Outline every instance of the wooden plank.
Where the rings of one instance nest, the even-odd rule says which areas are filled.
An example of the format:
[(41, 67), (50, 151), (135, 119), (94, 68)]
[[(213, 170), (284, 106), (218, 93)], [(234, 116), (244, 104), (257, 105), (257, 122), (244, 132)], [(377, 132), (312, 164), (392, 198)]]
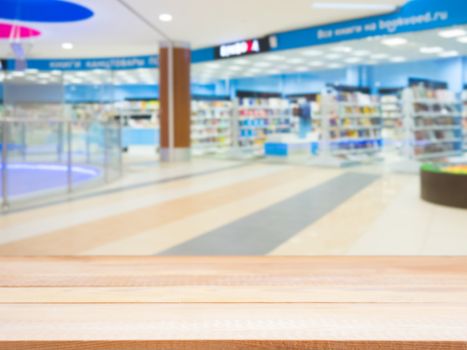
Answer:
[(83, 342), (76, 341), (46, 342), (10, 342), (0, 343), (0, 350), (110, 350), (211, 350), (243, 350), (247, 349), (262, 350), (276, 350), (280, 349), (295, 350), (405, 350), (425, 350), (429, 349), (444, 350), (467, 350), (467, 345), (462, 342), (435, 342), (431, 341), (421, 342), (411, 342), (407, 341), (399, 342), (369, 341), (362, 342), (307, 341), (259, 341), (255, 340), (241, 341), (219, 341), (206, 340), (202, 341), (142, 341), (120, 342), (111, 341)]
[(207, 303), (203, 304), (6, 304), (0, 305), (0, 341), (69, 341), (112, 341), (215, 340), (262, 340), (367, 341), (467, 341), (467, 304), (377, 304), (352, 303), (292, 304), (276, 303), (250, 304), (230, 304)]
[(404, 258), (377, 257), (182, 257), (90, 257), (44, 258), (0, 258), (0, 349), (241, 349), (467, 349), (467, 257), (416, 257)]

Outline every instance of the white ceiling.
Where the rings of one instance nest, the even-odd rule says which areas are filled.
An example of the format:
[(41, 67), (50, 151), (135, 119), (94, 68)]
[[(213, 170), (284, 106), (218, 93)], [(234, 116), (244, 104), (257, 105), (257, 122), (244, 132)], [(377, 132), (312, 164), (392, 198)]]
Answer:
[[(311, 8), (314, 0), (191, 0), (126, 0), (136, 11), (165, 33), (173, 40), (188, 41), (194, 49), (238, 40), (266, 35), (271, 33), (379, 14), (382, 10), (328, 10)], [(125, 8), (116, 0), (72, 0), (90, 8), (95, 12), (95, 16), (85, 21), (61, 24), (17, 22), (42, 31), (42, 36), (28, 42), (29, 47), (28, 54), (29, 58), (63, 58), (121, 56), (152, 54), (156, 53), (158, 48), (157, 42), (163, 39)], [(358, 0), (359, 3), (379, 3), (402, 5), (407, 0)], [(8, 40), (0, 40), (0, 56), (11, 57)], [(173, 14), (174, 21), (167, 23), (160, 22), (158, 16), (163, 13)], [(72, 50), (66, 51), (61, 48), (62, 42), (72, 42), (76, 47)], [(339, 0), (339, 2), (356, 2), (353, 0)], [(323, 2), (332, 0), (319, 0)]]

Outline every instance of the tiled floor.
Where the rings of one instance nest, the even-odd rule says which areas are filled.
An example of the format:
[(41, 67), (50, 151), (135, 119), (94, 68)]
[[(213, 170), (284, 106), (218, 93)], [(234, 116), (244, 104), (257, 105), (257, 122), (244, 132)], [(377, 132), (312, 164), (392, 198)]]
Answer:
[(196, 160), (190, 163), (160, 166), (146, 161), (132, 163), (124, 180), (97, 191), (85, 193), (70, 201), (59, 201), (0, 216), (0, 255), (200, 255), (261, 255), (265, 254), (282, 255), (467, 255), (467, 211), (442, 207), (426, 203), (419, 199), (418, 176), (392, 173), (381, 165), (344, 169), (327, 169), (301, 165), (273, 164), (265, 162), (244, 162), (213, 160)]

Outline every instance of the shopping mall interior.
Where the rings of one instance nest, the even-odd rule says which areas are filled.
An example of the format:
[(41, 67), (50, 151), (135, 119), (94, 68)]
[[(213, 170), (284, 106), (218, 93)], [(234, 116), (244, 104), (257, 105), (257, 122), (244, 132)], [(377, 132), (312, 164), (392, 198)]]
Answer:
[(467, 0), (0, 0), (0, 350), (467, 350)]
[(467, 6), (460, 0), (315, 1), (297, 0), (287, 5), (280, 1), (178, 1), (120, 0), (29, 1), (3, 0), (0, 9), (0, 76), (1, 178), (0, 256), (68, 255), (153, 256), (241, 255), (324, 256), (361, 255), (467, 255)]

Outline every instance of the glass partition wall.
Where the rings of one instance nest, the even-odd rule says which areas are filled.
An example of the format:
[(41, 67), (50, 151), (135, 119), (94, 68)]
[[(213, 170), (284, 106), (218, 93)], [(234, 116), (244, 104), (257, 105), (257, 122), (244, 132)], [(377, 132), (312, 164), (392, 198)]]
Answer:
[(92, 79), (85, 89), (94, 102), (81, 111), (73, 103), (73, 91), (83, 90), (85, 79), (78, 80), (79, 75), (88, 77), (89, 74), (74, 74), (58, 71), (42, 71), (31, 69), (18, 71), (7, 71), (3, 73), (3, 97), (0, 118), (1, 148), (1, 166), (0, 170), (1, 186), (0, 198), (4, 210), (20, 208), (25, 206), (38, 205), (43, 201), (49, 201), (53, 198), (59, 199), (79, 191), (110, 182), (122, 176), (121, 147), (121, 123), (113, 117), (112, 74), (108, 71), (93, 72)]

